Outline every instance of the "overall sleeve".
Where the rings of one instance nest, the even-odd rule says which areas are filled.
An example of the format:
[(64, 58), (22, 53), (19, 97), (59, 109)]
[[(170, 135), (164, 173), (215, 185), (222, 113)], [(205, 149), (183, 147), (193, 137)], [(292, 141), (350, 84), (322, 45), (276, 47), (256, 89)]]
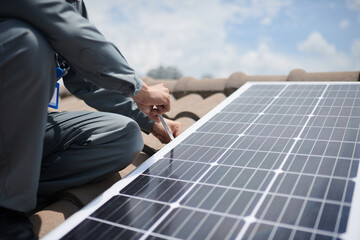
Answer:
[(27, 22), (37, 28), (47, 40), (54, 50), (62, 56), (78, 74), (89, 81), (102, 88), (117, 92), (126, 97), (136, 95), (142, 87), (142, 81), (128, 64), (120, 52), (112, 43), (108, 42), (96, 28), (85, 18), (81, 16), (73, 6), (65, 1), (55, 0), (1, 0), (0, 14), (0, 18), (16, 18)]
[(152, 129), (154, 122), (147, 115), (140, 111), (135, 103), (132, 98), (124, 96), (116, 92), (108, 90), (101, 88), (82, 78), (79, 74), (72, 70), (63, 78), (64, 84), (66, 87), (72, 94), (81, 99), (88, 105), (100, 111), (116, 113), (127, 116), (133, 119), (138, 123), (140, 127), (144, 132), (149, 133)]

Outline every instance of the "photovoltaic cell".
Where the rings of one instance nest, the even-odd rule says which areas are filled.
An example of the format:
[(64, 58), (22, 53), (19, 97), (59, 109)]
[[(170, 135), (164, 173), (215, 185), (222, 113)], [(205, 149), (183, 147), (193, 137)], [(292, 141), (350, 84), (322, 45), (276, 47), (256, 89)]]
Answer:
[(360, 85), (353, 83), (254, 83), (245, 85), (185, 133), (155, 155), (136, 171), (103, 194), (92, 206), (77, 214), (48, 236), (66, 239), (332, 239), (355, 239), (360, 237), (356, 226), (360, 213), (355, 203), (359, 201), (358, 177), (360, 154), (359, 130), (360, 124)]

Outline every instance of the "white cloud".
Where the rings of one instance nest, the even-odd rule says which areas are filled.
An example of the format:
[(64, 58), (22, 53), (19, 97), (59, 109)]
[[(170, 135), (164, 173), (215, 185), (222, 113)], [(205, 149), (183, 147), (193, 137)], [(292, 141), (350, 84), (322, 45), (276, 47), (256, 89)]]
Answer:
[(343, 19), (339, 24), (339, 28), (344, 29), (348, 27), (350, 22), (349, 21), (348, 19)]
[[(107, 0), (106, 4), (96, 0), (87, 0), (87, 4), (90, 18), (106, 37), (115, 43), (123, 53), (132, 67), (142, 74), (159, 65), (176, 65), (184, 74), (199, 77), (206, 72), (215, 76), (228, 77), (232, 72), (242, 70), (243, 65), (253, 73), (262, 72), (257, 66), (257, 61), (246, 61), (243, 56), (251, 57), (259, 51), (256, 56), (259, 58), (267, 56), (268, 52), (259, 49), (246, 52), (240, 56), (235, 47), (226, 42), (226, 34), (225, 27), (227, 22), (234, 21), (235, 17), (241, 16), (240, 22), (246, 18), (256, 18), (263, 24), (271, 24), (273, 18), (277, 16), (282, 9), (290, 4), (292, 0), (274, 0), (264, 1), (254, 0), (250, 2), (245, 0), (236, 0), (225, 4), (221, 0), (187, 1), (167, 1), (155, 0), (151, 1), (141, 0), (126, 1), (122, 0)], [(272, 60), (266, 66), (272, 66)], [(250, 63), (256, 65), (251, 68)]]
[(331, 57), (319, 56), (315, 56), (299, 57), (298, 59), (302, 64), (302, 68), (306, 70), (308, 72), (326, 72), (349, 71), (353, 71), (358, 68), (360, 62), (343, 53), (340, 52), (335, 54), (335, 55)]
[(360, 39), (356, 39), (358, 40), (353, 41), (351, 48), (352, 54), (359, 59), (360, 62)]
[(346, 0), (346, 3), (349, 9), (355, 11), (357, 11), (359, 15), (358, 16), (358, 20), (360, 23), (360, 0)]
[(302, 51), (310, 52), (311, 53), (315, 53), (319, 54), (323, 56), (330, 56), (334, 55), (336, 51), (334, 45), (328, 43), (319, 32), (315, 31), (310, 34), (306, 40), (298, 44), (298, 49)]
[[(179, 68), (187, 73), (189, 68), (193, 70), (188, 74), (195, 74), (200, 75), (206, 70), (196, 68), (196, 63), (190, 66), (189, 63), (201, 55), (200, 65), (207, 61), (208, 56), (221, 52), (225, 41), (226, 33), (224, 28), (224, 24), (231, 15), (234, 10), (230, 5), (222, 5), (219, 0), (202, 2), (194, 1), (185, 1), (180, 4), (176, 1), (148, 1), (138, 0), (136, 1), (109, 1), (105, 4), (95, 1), (88, 1), (90, 16), (106, 37), (115, 43), (125, 55), (131, 65), (141, 73), (144, 74), (149, 70), (160, 65), (177, 65)], [(110, 15), (115, 12), (122, 16), (116, 19), (116, 15)], [(106, 4), (109, 8), (104, 8)]]
[(359, 11), (360, 13), (360, 0), (346, 0), (347, 6), (351, 9), (357, 11)]
[(346, 71), (352, 71), (360, 66), (360, 38), (352, 44), (352, 48), (355, 58), (341, 52), (337, 51), (333, 44), (329, 44), (318, 32), (314, 32), (298, 45), (299, 50), (304, 51), (309, 54), (305, 55), (299, 54), (294, 55), (285, 54), (271, 50), (267, 43), (268, 41), (265, 39), (260, 43), (256, 49), (250, 50), (238, 55), (231, 55), (228, 59), (226, 54), (223, 60), (224, 65), (223, 68), (231, 72), (241, 71), (247, 74), (258, 74), (262, 75), (287, 74), (292, 70), (297, 68), (301, 68), (309, 72), (323, 72)]
[(232, 6), (236, 11), (238, 13), (237, 18), (232, 20), (240, 23), (246, 19), (250, 18), (259, 19), (260, 23), (266, 25), (271, 25), (274, 18), (276, 18), (281, 11), (292, 4), (292, 0), (269, 0), (265, 1), (261, 0), (253, 0), (249, 1), (245, 0), (239, 0), (233, 2), (237, 3)]
[[(299, 59), (303, 65), (305, 70), (310, 71), (315, 71), (319, 72), (324, 71), (331, 71), (329, 72), (338, 71), (347, 71), (355, 69), (358, 69), (359, 60), (337, 50), (334, 45), (328, 43), (320, 33), (316, 31), (314, 31), (302, 42), (298, 44), (298, 50), (306, 52), (310, 55), (305, 56), (301, 56)], [(353, 44), (354, 48), (360, 47), (355, 44)]]
[(266, 43), (264, 41), (258, 45), (257, 49), (253, 50), (249, 50), (239, 57), (239, 63), (236, 67), (246, 73), (249, 74), (272, 75), (277, 74), (288, 74), (289, 71), (293, 69), (302, 67), (301, 63), (293, 58), (277, 52), (271, 51)]
[[(241, 71), (249, 75), (262, 74), (286, 74), (294, 68), (303, 68), (308, 71), (336, 71), (350, 68), (354, 65), (344, 54), (338, 53), (333, 45), (328, 43), (318, 32), (314, 32), (304, 41), (298, 45), (298, 49), (311, 54), (315, 52), (317, 57), (299, 57), (275, 51), (271, 47), (271, 38), (267, 36), (257, 39), (258, 43), (257, 47), (245, 50), (227, 42), (226, 24), (241, 15), (240, 22), (246, 19), (256, 19), (263, 24), (271, 24), (282, 9), (291, 4), (291, 1), (275, 0), (263, 1), (255, 0), (251, 1), (237, 0), (224, 4), (223, 0), (210, 0), (198, 1), (184, 0), (180, 2), (173, 0), (154, 0), (150, 1), (142, 0), (107, 0), (106, 3), (95, 0), (86, 0), (90, 18), (106, 37), (116, 45), (124, 55), (131, 66), (143, 75), (151, 69), (160, 65), (177, 67), (185, 74), (199, 78), (205, 73), (209, 73), (216, 77), (227, 77), (234, 72)], [(335, 60), (329, 59), (329, 56), (338, 56), (340, 63)]]

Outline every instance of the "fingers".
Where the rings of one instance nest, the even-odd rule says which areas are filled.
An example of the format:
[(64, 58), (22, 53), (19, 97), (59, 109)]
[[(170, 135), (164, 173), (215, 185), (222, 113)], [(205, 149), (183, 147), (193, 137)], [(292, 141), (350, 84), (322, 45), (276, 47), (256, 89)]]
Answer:
[(161, 115), (167, 112), (168, 111), (165, 111), (163, 107), (159, 107), (151, 109), (150, 114), (150, 115), (154, 116), (157, 115)]
[(157, 108), (152, 108), (150, 111), (150, 115), (152, 116), (161, 115), (162, 114), (160, 110)]
[(165, 86), (163, 83), (161, 84), (159, 84), (152, 86), (149, 87), (149, 97), (152, 99), (148, 101), (152, 101), (147, 103), (150, 104), (157, 106), (157, 107), (162, 113), (166, 112), (170, 110), (170, 96), (169, 91)]
[(158, 123), (160, 122), (160, 118), (157, 116), (163, 114), (157, 109), (152, 108), (149, 113), (150, 114), (147, 114), (150, 118), (151, 119)]
[(159, 117), (157, 116), (159, 115), (156, 115), (149, 118), (151, 119), (157, 123), (160, 123), (161, 121)]
[(165, 119), (166, 124), (167, 124), (170, 129), (171, 132), (174, 137), (175, 137), (179, 136), (182, 132), (183, 124), (181, 122), (173, 121), (169, 119)]
[(158, 100), (158, 104), (154, 104), (159, 111), (160, 114), (166, 113), (166, 112), (170, 111), (170, 94), (168, 92), (168, 88), (167, 90), (166, 88), (167, 92), (163, 97), (162, 95), (162, 98)]
[(155, 123), (151, 132), (155, 137), (159, 139), (161, 143), (169, 143), (171, 139), (170, 138), (161, 123)]
[(165, 144), (170, 142), (171, 140), (169, 136), (168, 135), (162, 136), (160, 135), (158, 139), (162, 142), (161, 143)]
[(160, 123), (161, 122), (160, 118), (156, 115), (155, 116), (149, 115), (148, 116), (149, 118), (157, 123)]
[[(171, 141), (170, 137), (162, 124), (163, 123), (155, 123), (151, 132), (154, 136), (158, 138), (162, 143), (168, 143)], [(174, 137), (175, 137), (179, 136), (182, 132), (182, 127), (183, 127), (181, 122), (178, 122), (167, 119), (165, 119), (165, 121)]]
[(156, 114), (149, 113), (151, 114), (147, 114), (149, 118), (157, 123), (160, 123), (161, 121), (158, 115)]
[(182, 132), (182, 123), (178, 122), (175, 122), (178, 124), (174, 127), (176, 128), (173, 128), (173, 132), (172, 132), (174, 137), (175, 137), (179, 136)]
[[(137, 95), (132, 97), (135, 102), (138, 106), (140, 110), (144, 112), (149, 118), (157, 122), (160, 121), (157, 115), (161, 115), (169, 111), (170, 111), (170, 96), (169, 91), (164, 84), (159, 84), (151, 86), (148, 86), (144, 83), (143, 87)], [(156, 110), (153, 110), (154, 105), (156, 108)]]
[(170, 96), (168, 100), (166, 103), (166, 104), (160, 106), (163, 112), (164, 113), (170, 111)]
[(144, 84), (143, 87), (137, 95), (132, 97), (136, 103), (150, 105), (160, 106), (164, 106), (164, 108), (169, 110), (170, 104), (170, 96), (169, 91), (165, 86), (164, 84), (159, 84), (151, 86), (146, 86), (148, 85)]
[(157, 132), (152, 132), (153, 135), (157, 138), (158, 138), (161, 143), (165, 143), (164, 144), (169, 142), (171, 140), (169, 139), (171, 138), (167, 139), (163, 136), (160, 134), (155, 133)]

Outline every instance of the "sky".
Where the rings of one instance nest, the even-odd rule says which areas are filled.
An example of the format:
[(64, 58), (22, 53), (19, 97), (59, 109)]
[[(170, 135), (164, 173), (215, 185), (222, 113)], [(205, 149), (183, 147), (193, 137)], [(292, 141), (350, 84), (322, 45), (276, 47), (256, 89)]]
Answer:
[(248, 75), (286, 75), (293, 69), (301, 68), (308, 72), (360, 71), (360, 0), (197, 0), (107, 0), (103, 1), (95, 0), (85, 0), (90, 20), (104, 35), (108, 39), (116, 45), (125, 57), (131, 67), (135, 69), (143, 77), (149, 70), (162, 66), (173, 66), (179, 69), (183, 75), (198, 78), (205, 76), (211, 76), (217, 78), (225, 78), (236, 72), (242, 72)]

